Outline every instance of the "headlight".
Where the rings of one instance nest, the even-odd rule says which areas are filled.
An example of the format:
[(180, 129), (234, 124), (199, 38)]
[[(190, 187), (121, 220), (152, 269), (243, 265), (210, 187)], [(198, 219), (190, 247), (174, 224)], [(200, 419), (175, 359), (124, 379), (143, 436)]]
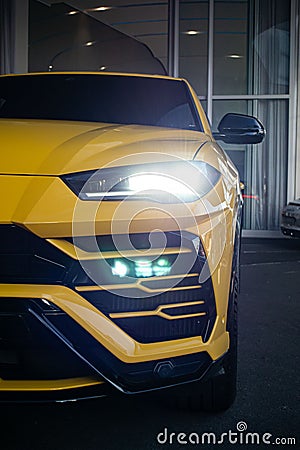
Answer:
[(192, 202), (200, 198), (210, 191), (220, 178), (220, 173), (213, 167), (208, 164), (201, 161), (175, 161), (156, 164), (143, 164), (117, 167), (113, 167), (62, 176), (63, 180), (78, 197), (82, 200), (103, 200), (146, 199), (163, 203), (175, 203), (179, 201), (188, 202)]

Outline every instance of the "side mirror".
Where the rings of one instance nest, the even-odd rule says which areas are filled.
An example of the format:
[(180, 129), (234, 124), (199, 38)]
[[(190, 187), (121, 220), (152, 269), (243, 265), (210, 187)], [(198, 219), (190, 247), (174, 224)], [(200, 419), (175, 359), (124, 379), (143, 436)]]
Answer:
[(256, 118), (252, 116), (240, 114), (232, 113), (227, 113), (221, 120), (218, 126), (218, 133), (213, 134), (216, 140), (221, 140), (226, 143), (233, 144), (256, 144), (262, 142), (265, 136), (265, 130), (263, 126), (260, 121)]

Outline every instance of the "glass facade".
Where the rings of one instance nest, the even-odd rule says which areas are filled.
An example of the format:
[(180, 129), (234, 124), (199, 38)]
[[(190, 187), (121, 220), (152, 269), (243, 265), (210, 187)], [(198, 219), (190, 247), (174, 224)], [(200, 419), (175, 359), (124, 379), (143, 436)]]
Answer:
[(248, 5), (247, 0), (237, 2), (235, 1), (216, 1), (214, 7), (214, 35), (213, 58), (213, 93), (223, 95), (246, 94), (248, 89), (248, 32), (249, 28), (248, 13)]
[(185, 1), (180, 1), (180, 8), (179, 37), (179, 72), (181, 76), (189, 80), (199, 96), (207, 96), (207, 67), (208, 61), (208, 14), (209, 6), (208, 1), (197, 2)]
[[(138, 7), (133, 5), (127, 8), (120, 2), (118, 7), (113, 7), (96, 11), (96, 8), (76, 9), (70, 5), (63, 3), (54, 4), (50, 7), (36, 0), (29, 0), (29, 58), (28, 65), (29, 71), (53, 71), (66, 70), (136, 72), (166, 74), (166, 70), (163, 63), (166, 59), (167, 51), (167, 32), (165, 28), (167, 24), (167, 2), (159, 6), (158, 17), (162, 17), (162, 21), (154, 19), (155, 15), (151, 9), (142, 4)], [(140, 32), (140, 25), (148, 20), (149, 25), (143, 37)], [(152, 48), (161, 49), (155, 57)], [(160, 33), (156, 27), (160, 27), (165, 31)], [(139, 22), (135, 19), (138, 14), (140, 18)], [(103, 21), (97, 20), (99, 16)], [(109, 25), (112, 21), (114, 26)]]
[[(62, 2), (58, 0), (28, 0), (29, 10), (28, 71), (63, 70), (83, 70), (151, 73), (177, 75), (188, 79), (200, 98), (215, 132), (222, 116), (228, 112), (237, 112), (256, 115), (266, 127), (267, 135), (263, 143), (256, 146), (244, 145), (222, 145), (237, 166), (245, 186), (244, 228), (252, 230), (279, 230), (281, 207), (299, 193), (300, 179), (295, 163), (300, 161), (300, 149), (297, 143), (297, 131), (299, 127), (299, 32), (299, 0), (166, 0), (130, 2), (126, 0), (111, 0), (105, 6), (94, 0), (73, 0)], [(1, 58), (1, 71), (13, 71), (10, 59), (11, 52), (8, 44)], [(9, 0), (4, 0), (7, 12), (10, 4)], [(10, 29), (3, 29), (6, 36)]]
[[(180, 26), (180, 76), (185, 76), (192, 82), (200, 98), (204, 97), (206, 110), (215, 132), (221, 118), (228, 112), (236, 112), (255, 115), (261, 120), (267, 131), (267, 136), (263, 143), (257, 146), (243, 145), (222, 145), (237, 167), (245, 187), (244, 228), (254, 230), (278, 230), (280, 223), (280, 212), (287, 199), (288, 150), (289, 146), (289, 115), (290, 21), (291, 5), (289, 0), (214, 0), (206, 1), (180, 0), (179, 20)], [(182, 34), (189, 27), (196, 32), (204, 33), (189, 37), (198, 38), (190, 45), (184, 44), (187, 36)], [(187, 23), (187, 18), (194, 19)]]
[(265, 139), (260, 145), (233, 145), (222, 143), (222, 146), (239, 170), (240, 178), (244, 185), (244, 229), (261, 230), (279, 230), (279, 224), (281, 207), (286, 203), (287, 189), (288, 137), (288, 100), (264, 99), (252, 100), (224, 100), (213, 100), (213, 129), (217, 130), (217, 125), (224, 114), (230, 111), (257, 116), (263, 122), (267, 132)]
[(259, 94), (271, 94), (276, 95), (289, 93), (289, 67), (290, 37), (290, 0), (248, 0), (251, 16), (249, 36), (249, 47), (250, 51), (249, 60), (249, 88), (248, 93)]
[[(153, 53), (163, 64), (167, 69), (168, 47), (168, 0), (160, 0), (153, 2), (146, 0), (140, 0), (137, 2), (129, 2), (126, 0), (110, 0), (108, 10), (101, 10), (102, 7), (90, 8), (89, 13), (99, 20), (107, 24), (125, 34), (131, 36), (147, 45)], [(85, 4), (82, 1), (77, 3)]]

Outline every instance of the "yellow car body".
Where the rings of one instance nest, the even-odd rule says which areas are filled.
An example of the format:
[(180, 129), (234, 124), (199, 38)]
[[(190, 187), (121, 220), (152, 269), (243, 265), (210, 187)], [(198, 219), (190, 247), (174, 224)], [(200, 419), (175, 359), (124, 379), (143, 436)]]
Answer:
[[(72, 391), (74, 397), (82, 396), (75, 389), (94, 387), (99, 394), (108, 383), (125, 392), (139, 392), (201, 379), (228, 351), (230, 344), (227, 318), (233, 282), (237, 276), (241, 207), (242, 203), (237, 170), (213, 137), (204, 112), (195, 93), (185, 80), (143, 75), (89, 73), (100, 82), (105, 77), (128, 77), (132, 80), (162, 80), (184, 84), (202, 127), (201, 131), (171, 127), (69, 120), (1, 116), (0, 123), (1, 161), (0, 188), (2, 195), (0, 214), (1, 258), (0, 323), (12, 324), (0, 337), (0, 391), (5, 399), (24, 393)], [(158, 170), (174, 162), (179, 164), (186, 161), (200, 162), (217, 170), (217, 181), (205, 195), (188, 202), (180, 201), (158, 202), (149, 197), (91, 201), (79, 198), (66, 181), (66, 176), (109, 168), (115, 168), (157, 164)], [(48, 360), (52, 346), (45, 347), (45, 355), (38, 347), (34, 366), (39, 369), (26, 372), (28, 351), (22, 344), (23, 335), (29, 334), (33, 354), (39, 340), (43, 341), (43, 332), (39, 335), (40, 328), (55, 339), (54, 353), (59, 341), (80, 363), (80, 370), (55, 370), (55, 355)], [(101, 242), (113, 235), (132, 235), (140, 242), (157, 228), (171, 239), (169, 244), (144, 248), (89, 248), (84, 239), (92, 235)], [(159, 264), (166, 264), (179, 255), (187, 255), (202, 250), (202, 264), (210, 272), (201, 283), (200, 270), (185, 271), (185, 267), (173, 274), (172, 268), (159, 270), (147, 258), (166, 258)], [(101, 283), (83, 275), (94, 264), (99, 264), (99, 272), (106, 260), (112, 270)], [(0, 96), (4, 96), (1, 87), (3, 79), (31, 78), (32, 90), (38, 77), (76, 77), (84, 74), (51, 74), (0, 76)], [(116, 260), (122, 265), (122, 258), (129, 258), (132, 270), (147, 270), (129, 280), (116, 269)], [(15, 340), (10, 328), (15, 326), (13, 315), (21, 327)], [(177, 232), (184, 233), (186, 241), (176, 244)], [(63, 353), (57, 356), (57, 367), (64, 366)], [(197, 323), (209, 317), (201, 326), (202, 334), (197, 334)], [(107, 311), (100, 306), (111, 301), (114, 305)], [(205, 283), (210, 283), (211, 295), (204, 289)], [(40, 369), (41, 360), (46, 360), (45, 368)], [(47, 377), (47, 361), (52, 363)], [(119, 309), (118, 301), (125, 303)], [(205, 364), (201, 359), (205, 355)]]

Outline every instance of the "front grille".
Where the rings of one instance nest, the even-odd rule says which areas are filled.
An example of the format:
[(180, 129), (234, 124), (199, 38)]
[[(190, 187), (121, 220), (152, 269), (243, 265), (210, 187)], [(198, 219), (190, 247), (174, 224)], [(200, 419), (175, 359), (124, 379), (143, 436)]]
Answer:
[[(160, 294), (144, 298), (134, 298), (130, 297), (130, 291), (127, 292), (128, 296), (124, 297), (106, 291), (84, 292), (80, 293), (98, 309), (113, 320), (117, 325), (136, 340), (143, 343), (155, 342), (169, 340), (178, 339), (195, 336), (201, 336), (204, 341), (208, 339), (212, 330), (216, 316), (215, 304), (213, 290), (211, 280), (207, 280), (200, 289), (195, 289), (176, 291), (167, 291)], [(162, 305), (170, 305), (173, 304), (180, 304), (179, 308), (164, 308), (163, 311), (169, 315), (187, 315), (187, 318), (169, 319), (157, 316), (148, 316), (134, 317), (135, 312), (143, 312), (154, 311)], [(128, 313), (128, 317), (111, 318), (118, 313)], [(203, 316), (188, 317), (189, 315), (198, 313), (205, 312)], [(194, 306), (184, 306), (184, 303), (195, 302)], [(196, 302), (202, 300), (204, 304), (198, 305)]]
[(194, 289), (186, 291), (167, 291), (163, 293), (144, 298), (133, 298), (130, 296), (131, 290), (127, 290), (127, 297), (121, 296), (105, 291), (85, 292), (81, 292), (82, 297), (83, 296), (98, 309), (102, 311), (105, 315), (109, 316), (110, 313), (131, 312), (139, 310), (142, 311), (153, 310), (163, 304), (181, 303), (183, 302), (200, 300), (203, 295), (203, 288), (201, 289)]
[[(116, 285), (124, 283), (124, 286), (134, 282), (134, 278), (127, 277), (119, 278), (110, 290), (86, 290), (80, 285), (80, 294), (113, 321), (128, 334), (140, 343), (147, 343), (179, 339), (196, 336), (202, 336), (203, 341), (207, 341), (211, 333), (216, 317), (216, 313), (213, 286), (210, 278), (199, 286), (199, 276), (206, 259), (200, 244), (197, 254), (194, 244), (195, 236), (187, 233), (166, 233), (168, 246), (176, 247), (182, 246), (190, 250), (190, 254), (180, 256), (180, 262), (174, 273), (173, 267), (169, 277), (157, 277), (143, 278), (139, 285), (135, 284), (129, 289)], [(139, 241), (144, 242), (149, 240), (133, 235), (132, 239), (137, 246)], [(173, 289), (163, 290), (170, 282)], [(176, 270), (183, 275), (178, 277)], [(146, 287), (146, 294), (141, 290)], [(187, 306), (191, 301), (195, 304)], [(190, 263), (191, 259), (193, 263), (192, 268)], [(160, 289), (164, 292), (157, 293)], [(168, 308), (168, 304), (174, 306)], [(175, 277), (170, 280), (171, 276)], [(200, 301), (204, 302), (199, 305)]]
[(284, 225), (288, 225), (292, 226), (296, 224), (296, 219), (293, 217), (291, 217), (283, 216), (282, 223)]
[[(167, 290), (157, 295), (157, 291), (165, 289), (170, 281), (161, 277), (144, 278), (139, 286), (133, 284), (131, 289), (121, 289), (113, 293), (105, 290), (85, 291), (85, 286), (97, 287), (82, 267), (79, 262), (71, 258), (45, 240), (18, 226), (12, 225), (0, 225), (0, 283), (61, 284), (78, 291), (86, 299), (137, 341), (145, 343), (185, 338), (195, 336), (202, 336), (204, 342), (208, 339), (216, 319), (215, 303), (212, 284), (210, 278), (199, 288), (198, 276), (205, 261), (205, 256), (200, 244), (197, 257), (194, 242), (195, 236), (188, 233), (166, 233), (166, 239), (167, 247), (178, 247), (182, 246), (189, 249), (190, 253), (181, 256), (182, 266), (182, 272), (192, 253), (196, 255), (195, 263), (188, 273), (189, 277), (184, 275), (176, 285), (176, 271), (175, 276), (174, 290)], [(121, 285), (125, 282), (125, 278), (113, 276), (110, 265), (96, 259), (86, 262), (85, 267), (92, 272), (99, 272), (108, 285), (112, 283)], [(130, 235), (132, 245), (136, 248), (148, 248), (150, 244), (149, 234), (140, 234)], [(96, 239), (102, 251), (115, 251), (114, 243), (111, 236), (103, 236)], [(150, 312), (162, 307), (171, 304), (178, 304), (185, 309), (181, 310), (177, 308), (167, 310), (168, 318)], [(80, 247), (87, 251), (97, 251), (93, 246), (94, 240), (88, 237), (79, 238)], [(183, 303), (203, 301), (203, 305), (191, 305), (187, 310)], [(130, 313), (139, 312), (148, 311), (148, 315), (137, 317), (135, 313), (130, 318)], [(117, 313), (128, 313), (126, 317), (111, 317)], [(147, 288), (146, 295), (139, 288)], [(172, 316), (188, 316), (173, 319)], [(189, 317), (200, 312), (205, 314)], [(11, 320), (6, 316), (7, 323)]]
[(195, 336), (201, 336), (204, 334), (207, 324), (207, 319), (201, 316), (197, 318), (179, 319), (169, 321), (160, 317), (144, 317), (120, 319), (114, 319), (115, 323), (126, 332), (139, 342), (144, 343), (156, 342)]

